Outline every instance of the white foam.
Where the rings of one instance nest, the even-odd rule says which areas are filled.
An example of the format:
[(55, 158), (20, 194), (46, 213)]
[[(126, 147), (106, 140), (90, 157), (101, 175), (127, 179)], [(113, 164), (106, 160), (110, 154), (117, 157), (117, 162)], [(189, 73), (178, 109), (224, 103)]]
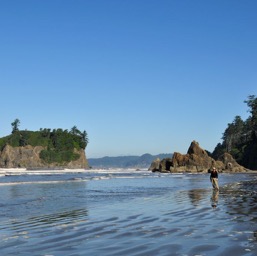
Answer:
[(121, 168), (101, 169), (60, 169), (62, 170), (54, 169), (41, 169), (43, 170), (38, 169), (32, 170), (24, 168), (0, 168), (0, 176), (9, 175), (45, 175), (57, 174), (78, 173), (102, 173), (106, 174), (119, 173), (148, 173), (150, 172), (146, 169), (137, 169), (127, 168), (129, 169)]
[(84, 171), (87, 173), (109, 173), (107, 174), (116, 173), (142, 173), (146, 172), (148, 173), (150, 172), (146, 169), (137, 169), (127, 168), (129, 169), (123, 168), (113, 168), (109, 169), (91, 169)]
[(76, 179), (74, 180), (70, 180), (54, 181), (34, 181), (18, 182), (12, 182), (0, 183), (0, 186), (3, 186), (18, 185), (35, 184), (54, 184), (72, 182), (84, 182), (88, 180), (84, 180), (82, 179), (80, 180)]
[(21, 175), (47, 175), (58, 174), (77, 173), (84, 173), (87, 171), (84, 169), (68, 169), (58, 170), (54, 169), (40, 170), (41, 169), (33, 170), (28, 170), (25, 168), (0, 168), (0, 176), (4, 176)]

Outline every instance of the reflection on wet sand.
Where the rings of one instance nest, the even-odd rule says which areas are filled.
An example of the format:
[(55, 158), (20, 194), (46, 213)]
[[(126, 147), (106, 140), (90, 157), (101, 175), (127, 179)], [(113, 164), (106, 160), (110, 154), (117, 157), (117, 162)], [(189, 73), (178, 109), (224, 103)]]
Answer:
[(212, 193), (211, 200), (211, 206), (214, 208), (216, 208), (218, 203), (219, 197), (219, 191), (214, 189)]
[[(195, 189), (193, 190), (189, 190), (188, 192), (188, 196), (193, 206), (197, 206), (200, 202), (202, 200), (208, 195), (209, 191), (205, 189)], [(214, 208), (216, 208), (218, 204), (219, 196), (219, 191), (215, 189), (212, 192), (210, 199), (211, 203), (211, 206)]]
[(191, 202), (194, 206), (198, 205), (200, 201), (206, 193), (207, 191), (203, 189), (195, 189), (193, 190), (189, 190), (188, 192), (188, 196)]
[(257, 185), (256, 180), (241, 182), (225, 186), (222, 192), (223, 201), (223, 205), (226, 210), (226, 214), (232, 216), (231, 220), (234, 225), (234, 232), (241, 233), (251, 235), (247, 239), (251, 241), (255, 242), (250, 245), (254, 247), (256, 242), (257, 238), (257, 233), (256, 229), (257, 213)]
[(257, 195), (255, 192), (257, 188), (257, 184), (256, 181), (247, 181), (249, 182), (245, 182), (234, 184), (236, 185), (226, 187), (223, 192), (223, 195), (225, 199), (225, 205), (227, 206), (228, 210), (228, 214), (232, 215), (247, 216), (251, 218), (249, 219), (257, 219)]
[(76, 225), (81, 223), (87, 221), (88, 211), (85, 209), (74, 209), (76, 210), (72, 210), (58, 213), (45, 215), (34, 217), (29, 218), (25, 221), (20, 221), (14, 220), (9, 223), (5, 228), (9, 227), (10, 229), (18, 231), (28, 229), (32, 227), (34, 228), (32, 229), (39, 229), (44, 228), (51, 226), (72, 225)]
[(32, 217), (29, 219), (32, 221), (44, 223), (49, 224), (57, 222), (63, 222), (67, 223), (79, 221), (81, 219), (86, 219), (84, 218), (88, 215), (88, 211), (85, 209), (74, 209), (76, 210), (72, 210), (59, 213), (46, 215), (42, 216)]

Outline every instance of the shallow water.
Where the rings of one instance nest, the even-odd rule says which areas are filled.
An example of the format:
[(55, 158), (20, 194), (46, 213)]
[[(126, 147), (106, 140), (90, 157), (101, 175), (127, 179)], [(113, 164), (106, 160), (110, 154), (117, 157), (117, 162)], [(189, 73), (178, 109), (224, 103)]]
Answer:
[(84, 173), (68, 173), (60, 175), (46, 174), (10, 176), (0, 177), (0, 204), (1, 208), (0, 217), (0, 249), (1, 255), (72, 255), (142, 255), (257, 255), (257, 199), (256, 180), (257, 174), (220, 174), (219, 184), (221, 188), (219, 193), (213, 193), (208, 174), (158, 174), (145, 171), (118, 170), (92, 170)]

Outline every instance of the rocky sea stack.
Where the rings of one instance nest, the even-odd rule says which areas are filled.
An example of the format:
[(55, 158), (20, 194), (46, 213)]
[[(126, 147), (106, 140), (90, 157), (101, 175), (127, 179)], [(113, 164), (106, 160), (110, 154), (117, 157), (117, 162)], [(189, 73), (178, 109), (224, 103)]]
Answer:
[(50, 163), (46, 163), (45, 161), (40, 158), (40, 152), (45, 148), (41, 146), (36, 146), (34, 147), (30, 145), (25, 146), (21, 147), (13, 147), (7, 144), (0, 153), (0, 168), (28, 168), (32, 169), (43, 168), (54, 168), (52, 169), (63, 167), (61, 168), (78, 169), (85, 168), (89, 168), (87, 158), (86, 160), (85, 151), (82, 149), (78, 150), (74, 148), (74, 152), (79, 155), (78, 159), (72, 161), (60, 163), (54, 162)]
[(82, 132), (74, 126), (70, 131), (61, 129), (53, 129), (53, 130), (46, 128), (39, 131), (33, 131), (13, 129), (12, 134), (9, 135), (0, 139), (0, 168), (23, 168), (36, 169), (43, 168), (54, 169), (58, 168), (79, 169), (84, 169), (89, 168), (88, 162), (86, 158), (85, 151), (88, 141), (87, 135), (86, 131)]
[(149, 169), (150, 171), (157, 172), (194, 172), (192, 173), (208, 172), (211, 168), (215, 166), (220, 172), (228, 171), (229, 172), (245, 172), (249, 170), (242, 166), (237, 163), (230, 154), (226, 153), (222, 154), (216, 161), (210, 156), (208, 154), (205, 150), (200, 147), (198, 142), (193, 141), (190, 146), (186, 154), (181, 154), (175, 151), (171, 158), (157, 159), (153, 161)]

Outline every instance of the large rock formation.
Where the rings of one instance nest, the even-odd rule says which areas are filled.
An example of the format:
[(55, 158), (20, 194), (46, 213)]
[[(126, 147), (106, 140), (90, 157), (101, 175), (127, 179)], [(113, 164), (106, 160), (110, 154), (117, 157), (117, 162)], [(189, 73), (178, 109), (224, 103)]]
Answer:
[(43, 162), (39, 155), (44, 148), (41, 146), (36, 146), (34, 147), (29, 145), (22, 147), (13, 147), (7, 144), (0, 153), (0, 168), (54, 168), (58, 167), (74, 169), (89, 168), (88, 163), (85, 155), (85, 151), (82, 149), (79, 151), (75, 149), (75, 153), (79, 154), (80, 156), (78, 160), (72, 161), (60, 166), (60, 164), (56, 163), (47, 164)]
[(207, 154), (207, 152), (200, 147), (198, 142), (193, 141), (190, 146), (186, 154), (181, 154), (175, 151), (172, 158), (166, 158), (161, 160), (157, 158), (151, 165), (149, 170), (153, 171), (166, 172), (208, 172), (214, 165), (219, 171), (242, 172), (248, 171), (247, 169), (239, 165), (233, 158), (230, 154), (226, 153), (223, 155), (216, 161)]

